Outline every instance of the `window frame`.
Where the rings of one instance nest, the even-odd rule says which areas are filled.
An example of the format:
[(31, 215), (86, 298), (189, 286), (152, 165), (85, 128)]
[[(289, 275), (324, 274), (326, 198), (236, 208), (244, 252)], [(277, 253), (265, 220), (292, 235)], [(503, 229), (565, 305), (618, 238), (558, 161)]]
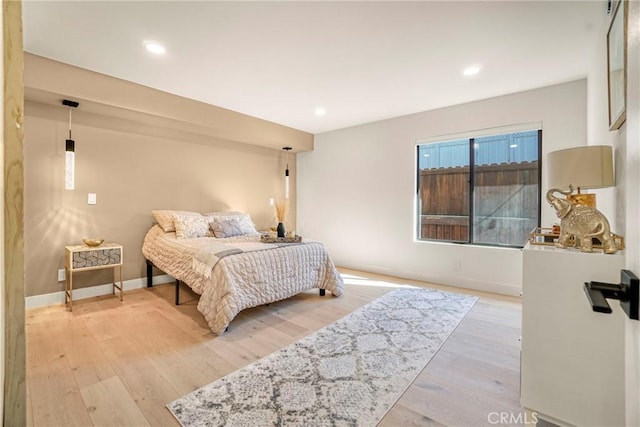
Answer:
[[(543, 145), (542, 126), (541, 121), (523, 124), (493, 128), (454, 134), (444, 135), (417, 140), (414, 152), (416, 157), (414, 164), (416, 174), (415, 185), (414, 224), (414, 238), (415, 242), (440, 243), (451, 243), (465, 245), (485, 246), (499, 248), (515, 248), (520, 249), (524, 247), (526, 241), (519, 245), (473, 242), (474, 232), (475, 210), (474, 204), (475, 190), (475, 151), (474, 146), (476, 138), (531, 131), (536, 131), (538, 140), (537, 153), (538, 161), (537, 176), (538, 183), (537, 200), (537, 227), (541, 227), (542, 203), (542, 189)], [(468, 140), (469, 150), (469, 166), (468, 194), (469, 214), (467, 241), (422, 238), (422, 211), (420, 155), (420, 147), (428, 144), (452, 141), (463, 139)]]

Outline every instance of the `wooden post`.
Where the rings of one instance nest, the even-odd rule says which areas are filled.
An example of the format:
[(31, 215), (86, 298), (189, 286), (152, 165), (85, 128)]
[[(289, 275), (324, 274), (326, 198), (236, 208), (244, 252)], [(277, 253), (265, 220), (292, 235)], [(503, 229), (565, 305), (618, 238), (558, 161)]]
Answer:
[(4, 100), (3, 121), (4, 143), (3, 147), (4, 159), (4, 203), (3, 207), (4, 221), (2, 234), (4, 259), (2, 280), (4, 327), (3, 344), (4, 350), (3, 426), (26, 426), (26, 363), (25, 318), (24, 263), (24, 215), (23, 130), (24, 108), (22, 24), (22, 5), (21, 1), (3, 0), (3, 66)]

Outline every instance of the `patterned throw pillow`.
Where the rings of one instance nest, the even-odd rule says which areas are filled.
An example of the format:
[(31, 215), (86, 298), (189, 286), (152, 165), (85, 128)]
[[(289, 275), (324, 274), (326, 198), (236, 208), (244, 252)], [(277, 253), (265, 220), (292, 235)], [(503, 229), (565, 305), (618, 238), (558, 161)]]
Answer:
[(178, 214), (174, 214), (174, 223), (176, 231), (176, 236), (179, 238), (187, 238), (204, 237), (208, 235), (209, 231), (209, 226), (205, 217), (199, 214), (195, 215), (187, 214), (189, 215)]
[(215, 237), (218, 238), (224, 238), (243, 235), (248, 234), (243, 231), (241, 223), (237, 217), (231, 217), (233, 218), (222, 220), (216, 221), (211, 224), (211, 228)]
[(250, 215), (239, 212), (233, 211), (226, 212), (216, 212), (204, 214), (208, 220), (210, 224), (212, 230), (213, 230), (214, 224), (218, 222), (233, 219), (237, 220), (240, 228), (242, 231), (241, 235), (248, 234), (254, 234), (258, 233), (253, 222), (252, 221)]
[(253, 222), (251, 219), (249, 214), (243, 214), (237, 217), (235, 218), (237, 218), (240, 225), (240, 227), (243, 232), (243, 234), (253, 234), (257, 233), (257, 231)]
[(161, 228), (166, 232), (172, 232), (176, 231), (174, 223), (174, 215), (183, 215), (200, 216), (200, 214), (196, 212), (187, 211), (169, 210), (152, 210), (152, 213), (156, 221)]

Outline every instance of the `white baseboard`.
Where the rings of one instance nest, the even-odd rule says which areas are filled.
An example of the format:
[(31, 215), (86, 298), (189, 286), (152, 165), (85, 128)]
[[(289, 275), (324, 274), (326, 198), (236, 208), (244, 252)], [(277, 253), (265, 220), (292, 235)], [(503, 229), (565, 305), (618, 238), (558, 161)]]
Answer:
[(343, 263), (339, 265), (345, 268), (402, 278), (410, 280), (417, 280), (455, 287), (492, 293), (511, 296), (521, 296), (522, 290), (520, 286), (495, 282), (487, 282), (474, 279), (472, 280), (458, 277), (454, 278), (444, 277), (429, 277), (422, 274), (406, 271), (399, 271), (383, 267), (359, 263)]
[[(59, 292), (25, 297), (25, 308), (29, 309), (59, 304), (64, 304), (65, 298), (63, 290)], [(76, 289), (72, 292), (74, 301), (89, 298), (112, 294), (113, 284), (106, 284)], [(140, 278), (123, 281), (123, 286), (125, 291), (129, 290), (142, 288), (146, 287), (147, 282), (147, 278)], [(153, 285), (168, 283), (176, 280), (168, 275), (153, 276)]]

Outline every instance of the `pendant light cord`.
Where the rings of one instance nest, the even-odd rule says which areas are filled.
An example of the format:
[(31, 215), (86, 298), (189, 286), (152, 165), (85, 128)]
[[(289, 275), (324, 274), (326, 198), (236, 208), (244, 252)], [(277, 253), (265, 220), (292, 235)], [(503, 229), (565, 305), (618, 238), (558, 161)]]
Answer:
[(72, 139), (71, 125), (72, 121), (72, 110), (70, 106), (69, 109), (69, 139)]

